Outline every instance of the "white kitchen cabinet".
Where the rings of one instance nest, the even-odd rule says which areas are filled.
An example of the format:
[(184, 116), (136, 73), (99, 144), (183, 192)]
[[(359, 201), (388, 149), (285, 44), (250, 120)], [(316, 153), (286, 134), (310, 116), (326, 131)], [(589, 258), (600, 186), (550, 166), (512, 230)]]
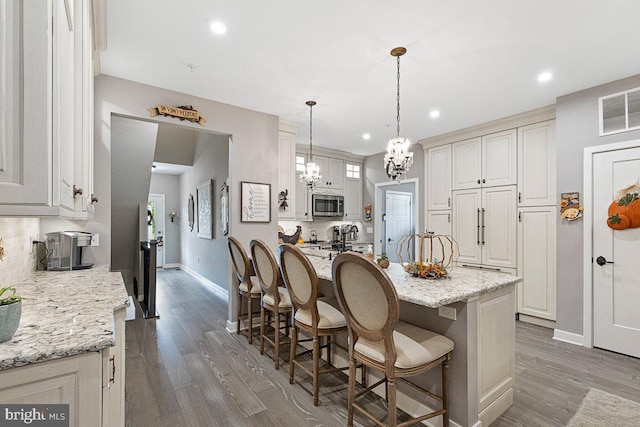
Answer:
[(90, 352), (83, 354), (56, 360), (0, 371), (0, 404), (69, 404), (69, 427), (101, 426), (101, 364), (100, 352)]
[(453, 181), (452, 185), (454, 190), (491, 187), (495, 186), (512, 185), (517, 183), (517, 131), (513, 129), (458, 142), (452, 144), (453, 174)]
[(427, 177), (427, 199), (429, 211), (438, 210), (451, 210), (451, 190), (452, 186), (451, 169), (452, 160), (451, 159), (451, 143), (447, 145), (431, 148), (426, 151)]
[(13, 2), (7, 2), (0, 15), (0, 37), (5, 43), (0, 73), (2, 92), (0, 99), (3, 124), (0, 135), (0, 215), (33, 216), (54, 216), (87, 219), (92, 210), (90, 204), (93, 179), (93, 97), (92, 55), (91, 0), (41, 2), (37, 0), (25, 0), (20, 8)]
[(518, 198), (519, 206), (548, 206), (557, 204), (556, 183), (557, 179), (556, 166), (556, 147), (555, 138), (556, 130), (555, 119), (535, 124), (518, 128)]
[(347, 162), (346, 165), (344, 204), (345, 208), (344, 215), (344, 219), (349, 221), (362, 220), (363, 214), (363, 205), (362, 201), (363, 197), (362, 164), (356, 164)]
[(125, 425), (125, 321), (126, 309), (122, 308), (114, 311), (114, 321), (116, 345), (102, 350), (102, 427), (120, 427)]
[(108, 347), (99, 352), (92, 352), (0, 371), (0, 404), (69, 404), (70, 417), (68, 425), (78, 427), (92, 426), (101, 427), (124, 426), (125, 336), (125, 308), (114, 311), (116, 346)]
[[(296, 164), (295, 137), (295, 133), (289, 132), (290, 127), (287, 127), (285, 132), (281, 123), (281, 129), (279, 133), (279, 171), (278, 187), (276, 191), (278, 198), (278, 215), (279, 219), (295, 219), (295, 212), (297, 187), (295, 182), (296, 176), (295, 170)], [(280, 205), (279, 193), (286, 192), (287, 196), (286, 206)]]
[(324, 156), (314, 155), (313, 160), (319, 167), (322, 178), (316, 188), (335, 190), (339, 191), (344, 190), (345, 174), (345, 162), (341, 159), (328, 157)]
[(519, 313), (552, 321), (556, 321), (556, 232), (557, 210), (556, 206), (543, 206), (541, 207), (525, 207), (519, 209), (518, 220), (518, 275), (522, 277), (523, 281), (517, 285), (517, 304)]
[(480, 189), (474, 189), (453, 191), (453, 237), (457, 241), (460, 252), (458, 260), (459, 264), (479, 265), (494, 268), (516, 268), (516, 186), (503, 186)]
[[(427, 219), (427, 231), (432, 232), (436, 235), (443, 235), (452, 236), (452, 214), (451, 210), (437, 210), (435, 211), (429, 211)], [(432, 259), (442, 260), (450, 255), (446, 247), (445, 248), (444, 254), (442, 250), (442, 246), (434, 241)], [(443, 243), (448, 244), (443, 238)]]

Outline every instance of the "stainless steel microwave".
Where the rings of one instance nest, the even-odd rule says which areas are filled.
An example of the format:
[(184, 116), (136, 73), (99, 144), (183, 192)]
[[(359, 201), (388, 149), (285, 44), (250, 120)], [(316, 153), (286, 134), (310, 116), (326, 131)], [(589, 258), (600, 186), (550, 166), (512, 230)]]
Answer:
[(312, 215), (315, 217), (344, 217), (344, 196), (321, 194), (312, 194)]

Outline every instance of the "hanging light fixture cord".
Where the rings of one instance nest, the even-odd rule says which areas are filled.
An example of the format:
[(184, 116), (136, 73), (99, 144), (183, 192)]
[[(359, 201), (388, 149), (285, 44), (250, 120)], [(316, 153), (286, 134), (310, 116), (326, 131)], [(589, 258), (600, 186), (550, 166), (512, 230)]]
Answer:
[(400, 135), (400, 56), (397, 56), (397, 137), (401, 136)]

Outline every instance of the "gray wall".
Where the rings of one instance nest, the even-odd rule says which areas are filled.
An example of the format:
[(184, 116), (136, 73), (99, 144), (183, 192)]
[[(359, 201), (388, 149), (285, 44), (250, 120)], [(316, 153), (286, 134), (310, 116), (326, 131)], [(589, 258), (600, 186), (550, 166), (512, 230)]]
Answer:
[(162, 123), (159, 126), (154, 161), (158, 162), (185, 165), (193, 165), (195, 150), (199, 133), (199, 130), (190, 129), (180, 125), (173, 125)]
[[(181, 263), (181, 231), (186, 228), (186, 210), (184, 216), (179, 209), (186, 204), (186, 198), (181, 197), (180, 190), (180, 176), (175, 175), (152, 173), (151, 177), (151, 181), (149, 189), (150, 194), (165, 194), (165, 222), (164, 239), (165, 267), (169, 264), (177, 264)], [(179, 214), (172, 223), (169, 217), (170, 211), (174, 211)], [(184, 226), (181, 225), (184, 221)]]
[[(111, 183), (111, 117), (113, 113), (136, 118), (149, 119), (148, 108), (158, 105), (193, 105), (207, 121), (204, 126), (184, 121), (179, 123), (196, 130), (206, 130), (231, 135), (233, 140), (229, 148), (230, 206), (230, 233), (247, 247), (251, 239), (258, 238), (267, 242), (274, 251), (277, 247), (277, 204), (272, 204), (270, 223), (241, 223), (240, 218), (240, 181), (268, 183), (275, 187), (278, 179), (278, 140), (279, 120), (277, 116), (257, 112), (210, 100), (100, 74), (95, 80), (95, 193), (99, 198), (94, 219), (88, 223), (88, 228), (101, 234), (100, 248), (92, 248), (97, 263), (109, 264), (112, 247), (110, 236), (112, 220), (111, 215), (112, 194)], [(157, 115), (153, 121), (175, 124), (177, 119)], [(232, 297), (229, 301), (229, 319), (234, 318), (236, 300)], [(228, 289), (232, 288), (230, 274), (226, 283), (219, 283)], [(217, 255), (227, 257), (227, 252)]]
[[(385, 153), (379, 153), (365, 158), (364, 163), (364, 177), (363, 204), (372, 204), (372, 216), (380, 215), (382, 211), (380, 206), (374, 206), (375, 190), (375, 184), (388, 182), (390, 181), (385, 171), (383, 160)], [(414, 144), (409, 148), (414, 154), (413, 164), (406, 176), (402, 179), (413, 179), (417, 178), (419, 183), (419, 207), (418, 218), (416, 218), (416, 230), (422, 230), (425, 216), (425, 181), (424, 176), (425, 172), (424, 155), (424, 150), (422, 144)], [(362, 232), (362, 240), (373, 241), (374, 236), (365, 232), (367, 227), (373, 227), (374, 221), (364, 223), (365, 228)]]
[(112, 192), (111, 215), (112, 220), (111, 233), (112, 250), (111, 255), (111, 269), (125, 272), (125, 283), (129, 284), (134, 270), (134, 261), (139, 257), (139, 236), (138, 224), (139, 206), (147, 204), (158, 125), (153, 123), (112, 116), (111, 121), (112, 166), (111, 183)]
[[(181, 205), (181, 227), (183, 231), (180, 243), (182, 256), (181, 263), (188, 268), (227, 290), (227, 281), (231, 273), (228, 256), (227, 241), (220, 228), (220, 216), (219, 212), (220, 188), (229, 173), (229, 136), (199, 132), (193, 168), (183, 173), (180, 177), (180, 200), (185, 201)], [(196, 198), (196, 188), (200, 183), (210, 179), (214, 179), (213, 216), (214, 239), (206, 239), (197, 237), (197, 227), (191, 232), (187, 226), (187, 209), (186, 202), (190, 193)]]
[[(599, 137), (598, 97), (640, 87), (640, 75), (635, 76), (557, 98), (556, 110), (557, 124), (557, 193), (578, 191), (584, 195), (583, 180), (583, 149), (587, 147), (607, 144), (640, 138), (640, 130)], [(578, 334), (583, 334), (583, 251), (583, 221), (561, 221), (558, 215), (557, 243), (557, 329)]]

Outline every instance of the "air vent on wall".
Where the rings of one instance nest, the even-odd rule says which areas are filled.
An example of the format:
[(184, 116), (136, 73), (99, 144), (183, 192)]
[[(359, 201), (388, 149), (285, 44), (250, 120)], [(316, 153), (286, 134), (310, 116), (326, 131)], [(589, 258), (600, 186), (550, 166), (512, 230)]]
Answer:
[(600, 120), (599, 127), (601, 136), (637, 129), (640, 129), (640, 87), (626, 91), (606, 96), (599, 98), (599, 116)]

